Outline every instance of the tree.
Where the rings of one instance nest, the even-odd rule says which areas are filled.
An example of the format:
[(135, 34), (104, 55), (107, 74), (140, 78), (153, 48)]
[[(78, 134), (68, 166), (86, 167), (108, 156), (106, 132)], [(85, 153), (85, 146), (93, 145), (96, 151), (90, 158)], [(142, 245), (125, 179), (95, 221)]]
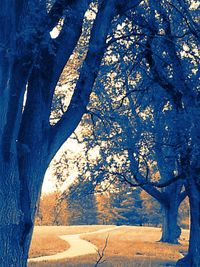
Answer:
[(60, 198), (61, 192), (57, 191), (58, 192), (53, 192), (46, 194), (42, 195), (40, 200), (36, 214), (35, 223), (37, 225), (69, 225), (69, 215), (67, 211), (67, 206), (65, 201), (64, 201)]
[(141, 220), (144, 225), (148, 225), (159, 226), (162, 224), (163, 216), (161, 212), (161, 206), (160, 206), (158, 201), (156, 201), (156, 199), (152, 197), (147, 193), (146, 194), (145, 190), (142, 190), (140, 196), (140, 197), (142, 201), (142, 209), (140, 212), (142, 216)]
[[(164, 242), (177, 243), (181, 232), (177, 223), (178, 209), (181, 202), (186, 196), (186, 192), (183, 188), (183, 182), (179, 181), (164, 188), (157, 190), (159, 186), (150, 182), (156, 179), (166, 183), (171, 179), (179, 180), (176, 178), (180, 172), (180, 167), (177, 167), (178, 163), (176, 149), (177, 135), (176, 128), (173, 122), (173, 118), (177, 112), (172, 108), (165, 91), (152, 84), (147, 77), (142, 76), (143, 69), (130, 65), (130, 61), (126, 59), (128, 53), (124, 46), (128, 47), (127, 43), (117, 43), (111, 48), (107, 52), (111, 58), (116, 60), (106, 61), (104, 65), (105, 71), (101, 70), (100, 77), (94, 89), (95, 95), (91, 100), (88, 111), (91, 115), (91, 120), (85, 120), (87, 129), (93, 126), (94, 138), (90, 137), (85, 137), (85, 143), (88, 148), (95, 147), (99, 147), (100, 153), (100, 159), (94, 162), (88, 163), (88, 169), (96, 181), (101, 172), (108, 172), (128, 184), (134, 186), (140, 186), (158, 201), (162, 205), (163, 219), (163, 234), (161, 240)], [(136, 57), (132, 57), (132, 64), (134, 58), (135, 64), (138, 59), (138, 54)], [(151, 83), (151, 90), (148, 88)], [(104, 174), (104, 179), (108, 175)]]
[(96, 193), (97, 205), (97, 220), (99, 224), (109, 224), (124, 225), (122, 224), (131, 225), (143, 225), (143, 215), (141, 211), (142, 209), (142, 201), (140, 197), (140, 190), (135, 189), (131, 189), (118, 182), (114, 183), (109, 189), (100, 193)]
[[(54, 124), (49, 124), (52, 105), (52, 101), (56, 86), (63, 69), (78, 44), (81, 35), (84, 30), (85, 13), (93, 2), (88, 0), (78, 1), (57, 0), (52, 2), (23, 0), (19, 2), (8, 0), (2, 4), (0, 12), (1, 24), (0, 43), (0, 87), (1, 93), (0, 148), (0, 171), (1, 205), (0, 252), (1, 266), (26, 266), (28, 254), (32, 233), (36, 207), (43, 180), (44, 174), (50, 162), (59, 148), (68, 138), (77, 126), (85, 112), (93, 85), (95, 81), (106, 46), (107, 35), (112, 31), (112, 21), (116, 16), (137, 5), (139, 2), (113, 0), (109, 1), (98, 1), (98, 11), (94, 19), (85, 57), (79, 71), (79, 75), (70, 102), (61, 119)], [(57, 26), (61, 27), (57, 38), (53, 38), (50, 33)]]
[[(199, 239), (200, 234), (199, 221), (199, 206), (197, 206), (200, 197), (199, 186), (199, 160), (200, 154), (199, 147), (199, 120), (197, 119), (200, 111), (199, 100), (199, 72), (198, 67), (199, 61), (199, 57), (196, 52), (199, 44), (199, 27), (197, 23), (196, 10), (192, 10), (189, 1), (176, 1), (164, 3), (164, 1), (159, 2), (153, 1), (149, 1), (149, 7), (151, 14), (147, 20), (152, 27), (147, 27), (148, 30), (146, 34), (146, 61), (148, 65), (147, 72), (155, 83), (164, 89), (167, 93), (176, 112), (174, 119), (179, 138), (177, 149), (178, 161), (181, 171), (180, 176), (184, 181), (190, 202), (190, 216), (191, 220), (190, 237), (188, 255), (177, 262), (177, 266), (200, 266), (200, 255), (199, 250), (200, 246)], [(144, 29), (144, 25), (140, 26)]]
[(190, 212), (191, 222), (190, 241), (188, 255), (183, 259), (178, 261), (177, 266), (200, 266), (199, 239), (200, 231), (198, 218), (200, 210), (198, 205), (200, 196), (199, 187), (199, 161), (200, 154), (199, 147), (199, 114), (200, 110), (199, 103), (199, 57), (197, 48), (199, 45), (199, 30), (197, 9), (193, 8), (195, 2), (185, 1), (147, 1), (136, 10), (127, 18), (131, 20), (130, 29), (125, 36), (120, 35), (116, 39), (120, 42), (122, 38), (133, 43), (130, 50), (126, 51), (126, 58), (130, 58), (129, 62), (133, 62), (133, 55), (138, 55), (136, 64), (142, 68), (142, 77), (152, 82), (148, 84), (157, 86), (158, 95), (164, 90), (175, 112), (174, 121), (178, 137), (177, 141), (175, 154), (177, 158), (179, 173), (177, 179), (183, 181), (189, 197), (190, 203)]
[(67, 212), (69, 215), (69, 224), (72, 225), (79, 225), (83, 224), (86, 225), (97, 224), (97, 217), (96, 200), (94, 194), (89, 192), (89, 188), (91, 188), (87, 182), (85, 181), (79, 181), (75, 180), (70, 186), (62, 195), (62, 199), (66, 202), (67, 206)]
[[(95, 129), (98, 134), (97, 145), (101, 146), (101, 159), (99, 162), (99, 169), (97, 163), (93, 168), (98, 169), (100, 173), (103, 172), (106, 178), (112, 180), (112, 176), (116, 176), (120, 181), (125, 183), (129, 186), (135, 187), (140, 186), (160, 203), (162, 207), (163, 217), (163, 228), (161, 240), (164, 242), (177, 243), (177, 240), (180, 235), (180, 229), (177, 223), (178, 209), (180, 204), (186, 196), (186, 192), (183, 188), (183, 181), (177, 181), (165, 188), (163, 187), (172, 179), (176, 179), (172, 173), (178, 173), (176, 165), (177, 161), (176, 154), (174, 154), (172, 141), (174, 136), (169, 130), (164, 130), (167, 126), (166, 114), (163, 115), (164, 119), (159, 113), (159, 119), (155, 119), (155, 114), (153, 120), (147, 119), (153, 115), (150, 111), (149, 115), (146, 111), (145, 119), (140, 117), (139, 113), (142, 114), (147, 107), (143, 108), (137, 104), (138, 114), (135, 111), (135, 105), (126, 106), (125, 112), (121, 109), (114, 112), (107, 108), (103, 115), (101, 111), (101, 118), (98, 123), (97, 120)], [(110, 122), (114, 128), (109, 135), (102, 133), (102, 125), (101, 120), (109, 122), (109, 115), (113, 119)], [(129, 98), (129, 103), (132, 99), (135, 103), (137, 101), (134, 94)], [(102, 95), (101, 103), (106, 99), (108, 98)], [(156, 125), (159, 121), (160, 128), (158, 131)], [(148, 104), (149, 109), (153, 107)], [(169, 145), (166, 149), (167, 141)], [(100, 138), (102, 143), (100, 145)], [(144, 92), (142, 97), (144, 98)], [(162, 189), (156, 189), (160, 187)], [(154, 182), (159, 180), (159, 182)]]

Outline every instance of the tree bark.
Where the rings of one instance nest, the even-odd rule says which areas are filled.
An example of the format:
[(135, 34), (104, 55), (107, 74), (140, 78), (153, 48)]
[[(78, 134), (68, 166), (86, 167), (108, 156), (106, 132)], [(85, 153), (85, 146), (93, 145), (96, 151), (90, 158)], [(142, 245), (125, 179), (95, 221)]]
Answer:
[(163, 220), (162, 223), (162, 236), (160, 241), (169, 243), (174, 244), (179, 244), (178, 240), (181, 234), (181, 229), (177, 222), (178, 220), (178, 213), (179, 207), (183, 200), (186, 198), (187, 194), (186, 190), (182, 191), (182, 182), (177, 182), (164, 189), (166, 194), (165, 198), (165, 202), (160, 202), (162, 209)]
[(24, 230), (22, 228), (19, 224), (11, 224), (6, 226), (0, 227), (0, 247), (5, 249), (0, 249), (0, 258), (1, 266), (3, 267), (7, 267), (9, 266), (14, 267), (18, 266), (25, 267), (26, 265), (26, 260), (23, 253), (27, 254), (27, 250), (25, 244), (24, 246), (23, 238), (23, 234)]
[[(35, 153), (27, 153), (19, 159), (15, 153), (11, 154), (9, 161), (6, 161), (0, 156), (0, 177), (4, 177), (0, 181), (0, 236), (0, 267), (6, 267), (10, 266), (17, 267), (25, 267), (27, 263), (28, 254), (33, 230), (37, 201), (40, 195), (42, 183), (45, 171), (48, 165), (44, 155), (44, 150), (35, 148)], [(36, 157), (39, 151), (43, 154), (41, 157)]]
[(199, 267), (200, 265), (200, 189), (199, 185), (196, 180), (196, 179), (191, 178), (188, 182), (188, 194), (190, 205), (190, 232), (189, 245), (188, 254), (183, 258), (178, 261), (176, 265), (178, 267)]
[(163, 217), (162, 224), (162, 236), (160, 241), (163, 242), (165, 242), (173, 244), (178, 244), (178, 238), (180, 237), (181, 231), (181, 230), (177, 223), (178, 212), (179, 204), (178, 206), (176, 202), (170, 201), (168, 205), (162, 205), (162, 213)]
[[(27, 220), (30, 214), (29, 203), (23, 203), (24, 197), (26, 197), (26, 192), (23, 191), (22, 185), (19, 176), (19, 171), (16, 157), (13, 155), (9, 162), (5, 162), (1, 157), (0, 176), (4, 178), (0, 180), (0, 222), (0, 265), (3, 267), (11, 266), (15, 267), (16, 266), (25, 267), (28, 255), (28, 251), (30, 243), (33, 226), (33, 222)], [(28, 211), (26, 215), (24, 211)]]

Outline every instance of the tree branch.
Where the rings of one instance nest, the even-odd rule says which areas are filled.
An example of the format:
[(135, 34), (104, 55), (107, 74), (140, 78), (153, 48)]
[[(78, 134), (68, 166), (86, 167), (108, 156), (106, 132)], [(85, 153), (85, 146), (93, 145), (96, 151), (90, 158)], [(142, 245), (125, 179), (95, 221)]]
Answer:
[(94, 267), (96, 267), (102, 263), (106, 261), (104, 260), (103, 259), (105, 255), (105, 253), (106, 247), (107, 249), (109, 234), (106, 238), (104, 246), (101, 252), (100, 250), (97, 251), (99, 258), (98, 258)]
[[(63, 28), (57, 41), (57, 45), (53, 51), (47, 46), (41, 46), (37, 62), (36, 62), (31, 74), (27, 90), (27, 99), (26, 104), (24, 110), (22, 122), (18, 139), (23, 143), (26, 135), (30, 134), (32, 127), (42, 127), (41, 131), (45, 131), (48, 132), (49, 124), (49, 120), (51, 109), (51, 104), (55, 88), (60, 76), (63, 69), (65, 65), (72, 53), (78, 41), (81, 34), (82, 27), (84, 15), (87, 8), (85, 5), (81, 5), (82, 9), (79, 6), (79, 1), (75, 1), (75, 3), (71, 1), (66, 1), (70, 3), (66, 8), (71, 9), (72, 14), (65, 18), (65, 22)], [(52, 44), (52, 40), (49, 35), (48, 43), (50, 47)], [(25, 129), (29, 129), (29, 133), (24, 133)], [(40, 138), (42, 137), (40, 131)], [(34, 140), (32, 137), (32, 143)]]
[[(101, 61), (104, 54), (107, 36), (110, 28), (111, 22), (113, 18), (116, 14), (115, 1), (111, 1), (108, 3), (107, 1), (103, 1), (99, 9), (92, 29), (88, 51), (86, 58), (81, 69), (79, 79), (77, 83), (70, 103), (67, 110), (61, 119), (56, 125), (52, 127), (51, 132), (51, 143), (55, 144), (51, 148), (53, 152), (57, 151), (61, 145), (71, 134), (75, 129), (80, 121), (83, 115), (86, 111), (86, 107), (89, 101), (90, 94), (92, 90), (93, 85), (97, 76)], [(104, 20), (101, 18), (104, 17)]]

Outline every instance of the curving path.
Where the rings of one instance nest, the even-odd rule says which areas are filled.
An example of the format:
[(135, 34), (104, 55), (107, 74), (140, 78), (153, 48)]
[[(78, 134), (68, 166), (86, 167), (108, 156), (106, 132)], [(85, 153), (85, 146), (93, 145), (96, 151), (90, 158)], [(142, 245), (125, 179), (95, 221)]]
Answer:
[(87, 235), (99, 233), (108, 232), (120, 227), (121, 226), (114, 226), (111, 228), (103, 229), (92, 232), (87, 232), (79, 234), (67, 235), (63, 235), (58, 237), (69, 243), (70, 247), (70, 248), (65, 251), (52, 255), (47, 256), (43, 256), (34, 258), (31, 258), (27, 261), (32, 262), (51, 261), (64, 259), (66, 258), (70, 258), (91, 254), (96, 254), (98, 250), (96, 246), (89, 242), (85, 240), (81, 239), (81, 235), (83, 235), (87, 234)]

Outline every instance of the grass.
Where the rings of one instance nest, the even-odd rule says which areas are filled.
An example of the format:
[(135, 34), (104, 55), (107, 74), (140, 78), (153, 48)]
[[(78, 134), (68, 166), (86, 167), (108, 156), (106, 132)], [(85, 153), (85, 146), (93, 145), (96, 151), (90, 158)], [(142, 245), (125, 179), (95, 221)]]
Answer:
[[(180, 251), (187, 251), (187, 245), (185, 240), (187, 240), (186, 231), (182, 237), (183, 241), (181, 245), (174, 245), (158, 242), (161, 236), (161, 231), (159, 228), (147, 227), (143, 227), (125, 226), (127, 227), (122, 227), (109, 233), (109, 236), (108, 246), (106, 250), (108, 256), (118, 256), (122, 257), (124, 256), (128, 257), (139, 256), (155, 258), (160, 258), (166, 260), (170, 259), (171, 260), (177, 260), (180, 256)], [(104, 246), (105, 240), (108, 235), (108, 233), (101, 233), (103, 234), (87, 235), (82, 236), (84, 239), (89, 241), (96, 245), (99, 248)]]
[[(183, 231), (181, 239), (181, 245), (173, 245), (156, 242), (160, 237), (161, 233), (160, 228), (123, 226), (109, 233), (89, 234), (81, 236), (82, 238), (91, 242), (96, 245), (101, 252), (105, 244), (106, 237), (109, 235), (108, 240), (108, 244), (106, 248), (104, 260), (106, 261), (99, 266), (106, 267), (152, 267), (171, 266), (175, 266), (175, 262), (181, 257), (180, 251), (183, 253), (187, 251), (188, 231)], [(41, 255), (50, 255), (44, 253), (49, 253), (47, 248), (49, 245), (51, 254), (53, 250), (57, 249), (57, 252), (65, 250), (63, 242), (60, 243), (59, 235), (68, 234), (72, 234), (96, 231), (107, 226), (72, 226), (70, 227), (38, 227), (35, 229), (34, 236), (32, 243), (32, 255), (38, 256)], [(97, 255), (88, 255), (86, 256), (78, 257), (71, 259), (57, 262), (29, 263), (28, 267), (94, 267), (95, 263), (97, 259)], [(54, 243), (50, 242), (51, 237), (54, 237)], [(64, 240), (65, 246), (68, 245)], [(47, 247), (47, 243), (49, 242)]]
[[(162, 267), (166, 266), (170, 267), (175, 266), (175, 261), (165, 261), (161, 259), (157, 259), (145, 258), (139, 259), (123, 257), (106, 257), (105, 262), (99, 265), (99, 266), (106, 267)], [(72, 260), (68, 260), (57, 262), (29, 263), (28, 267), (94, 267), (94, 266), (96, 262), (96, 258), (95, 257), (90, 255), (91, 256), (87, 256), (76, 258)]]

